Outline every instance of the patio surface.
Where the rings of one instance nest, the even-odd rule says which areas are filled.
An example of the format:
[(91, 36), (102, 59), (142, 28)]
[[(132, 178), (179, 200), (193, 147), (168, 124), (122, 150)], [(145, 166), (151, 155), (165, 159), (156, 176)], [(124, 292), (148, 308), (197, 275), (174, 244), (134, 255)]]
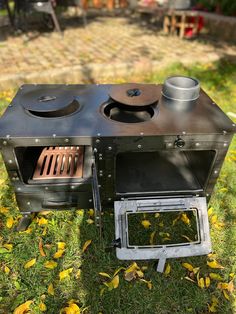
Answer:
[(151, 28), (128, 18), (120, 17), (95, 17), (89, 20), (85, 29), (81, 24), (67, 27), (63, 37), (56, 33), (43, 33), (33, 32), (29, 35), (9, 36), (0, 42), (0, 89), (15, 87), (26, 82), (52, 82), (75, 83), (81, 81), (96, 82), (107, 77), (111, 78), (134, 75), (144, 72), (156, 71), (161, 67), (165, 67), (169, 64), (176, 62), (187, 64), (198, 62), (206, 63), (214, 61), (226, 56), (236, 57), (236, 49), (233, 45), (211, 41), (197, 40), (182, 40), (177, 37), (165, 36), (160, 30)]

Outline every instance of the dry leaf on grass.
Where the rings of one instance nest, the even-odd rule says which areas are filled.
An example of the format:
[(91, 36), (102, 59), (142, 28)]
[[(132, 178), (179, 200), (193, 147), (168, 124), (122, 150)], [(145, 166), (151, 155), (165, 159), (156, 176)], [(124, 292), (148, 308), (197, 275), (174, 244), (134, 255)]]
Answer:
[(44, 263), (44, 267), (50, 269), (55, 269), (53, 268), (57, 267), (57, 262), (56, 262), (52, 260), (51, 261), (47, 261)]
[(32, 259), (25, 264), (24, 267), (26, 269), (31, 268), (36, 262), (36, 258)]
[(104, 283), (105, 286), (107, 286), (109, 291), (110, 291), (117, 288), (119, 285), (119, 275), (117, 274), (111, 281), (105, 282)]
[(215, 280), (222, 281), (223, 279), (223, 277), (216, 273), (209, 273), (209, 277), (213, 280)]
[(190, 225), (190, 220), (187, 215), (186, 213), (182, 213), (181, 215), (181, 219), (186, 225)]
[(6, 225), (7, 228), (11, 229), (14, 223), (14, 220), (12, 216), (11, 216), (7, 218)]
[(187, 263), (182, 263), (182, 266), (188, 270), (191, 271), (193, 271), (194, 268), (191, 264)]
[(45, 257), (46, 255), (43, 248), (43, 242), (41, 238), (39, 240), (39, 251), (41, 256)]
[(169, 275), (171, 271), (171, 267), (169, 263), (166, 265), (166, 267), (164, 273), (167, 277)]
[(210, 313), (216, 313), (217, 311), (218, 304), (219, 302), (218, 300), (214, 295), (211, 300), (212, 303), (209, 305), (208, 303), (208, 309)]
[(65, 250), (66, 243), (64, 242), (57, 242), (58, 250)]
[(6, 248), (9, 252), (11, 252), (13, 248), (13, 244), (6, 243), (5, 245), (4, 243), (2, 247)]
[(44, 302), (43, 304), (42, 300), (39, 305), (39, 307), (40, 311), (44, 312), (47, 311), (47, 307), (46, 306)]
[(70, 277), (71, 272), (72, 274), (73, 268), (69, 268), (69, 269), (64, 270), (59, 273), (59, 277), (61, 281), (62, 280), (66, 278)]
[(53, 258), (58, 259), (59, 258), (64, 254), (65, 250), (59, 249), (53, 256)]
[(8, 266), (4, 266), (4, 272), (7, 274), (11, 273), (10, 272), (10, 268)]
[(210, 282), (210, 277), (207, 276), (205, 279), (205, 286), (207, 289), (210, 285), (211, 281)]
[(39, 226), (48, 224), (48, 220), (46, 218), (42, 217), (40, 218), (39, 219), (38, 217), (37, 222)]
[(216, 261), (217, 260), (213, 260), (211, 261), (207, 261), (207, 264), (210, 268), (215, 269), (223, 269), (225, 268)]
[(94, 210), (93, 209), (89, 209), (88, 211), (88, 215), (91, 217), (95, 216), (94, 215)]
[(150, 221), (145, 219), (144, 221), (143, 219), (141, 223), (142, 225), (145, 229), (148, 229), (151, 225)]
[(85, 221), (89, 224), (93, 224), (94, 222), (94, 220), (93, 220), (90, 218)]
[(222, 291), (225, 298), (226, 299), (229, 301), (230, 301), (230, 297), (227, 291), (225, 290)]
[(99, 272), (99, 276), (100, 275), (104, 277), (110, 278), (112, 277), (108, 274), (104, 272)]
[(29, 300), (24, 303), (20, 305), (14, 310), (13, 314), (24, 314), (29, 312), (30, 308), (30, 305), (34, 302), (31, 300)]
[(48, 293), (49, 294), (53, 296), (54, 296), (55, 292), (54, 293), (54, 288), (52, 283), (50, 283), (48, 287), (48, 291), (47, 289)]
[(90, 240), (87, 240), (84, 244), (82, 248), (82, 252), (84, 253), (87, 249), (91, 243), (92, 242), (91, 238)]
[(147, 286), (150, 291), (153, 287), (153, 285), (151, 281), (152, 280), (148, 281), (144, 279), (140, 279), (140, 281), (144, 282)]
[(69, 306), (64, 308), (60, 311), (60, 314), (80, 314), (81, 312), (79, 307), (76, 303), (72, 302), (68, 302), (69, 304)]

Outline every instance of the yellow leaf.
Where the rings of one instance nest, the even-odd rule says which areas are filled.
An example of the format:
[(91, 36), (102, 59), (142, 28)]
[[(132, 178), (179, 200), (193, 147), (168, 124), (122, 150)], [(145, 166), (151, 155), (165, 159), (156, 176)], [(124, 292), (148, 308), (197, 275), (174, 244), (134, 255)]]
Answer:
[(61, 281), (62, 280), (68, 277), (70, 277), (70, 273), (72, 273), (73, 269), (74, 268), (71, 268), (64, 270), (59, 273), (59, 277)]
[(100, 291), (100, 295), (101, 297), (104, 293), (106, 289), (104, 286)]
[(155, 213), (155, 218), (158, 218), (160, 215), (160, 213)]
[(171, 271), (171, 267), (169, 263), (168, 263), (164, 272), (164, 273), (167, 277), (169, 275)]
[(4, 272), (7, 274), (11, 273), (10, 272), (10, 268), (7, 266), (4, 267)]
[(164, 227), (164, 224), (162, 220), (158, 225), (161, 227)]
[(143, 219), (141, 223), (145, 229), (149, 228), (151, 225), (150, 221), (145, 219), (144, 221)]
[(149, 268), (146, 266), (142, 266), (141, 269), (143, 271), (147, 270)]
[(13, 244), (11, 244), (7, 243), (2, 246), (5, 248), (10, 252), (11, 252), (13, 248)]
[(47, 233), (47, 227), (44, 227), (42, 234), (42, 236), (45, 236)]
[(224, 289), (228, 289), (228, 283), (220, 282), (219, 282), (217, 286), (217, 288), (223, 290)]
[(80, 311), (80, 309), (77, 304), (71, 302), (70, 304), (69, 302), (69, 306), (64, 308), (60, 311), (60, 313), (65, 314), (78, 314), (82, 313)]
[(84, 214), (84, 210), (82, 209), (78, 210), (76, 212), (79, 216), (83, 216)]
[(162, 237), (169, 238), (170, 236), (170, 234), (166, 232), (159, 232), (159, 235)]
[(144, 282), (147, 286), (150, 291), (153, 287), (152, 282), (150, 281), (148, 281), (144, 279), (140, 279), (140, 281)]
[(44, 304), (46, 303), (40, 302), (39, 307), (40, 311), (45, 312), (47, 309), (46, 305)]
[(65, 250), (66, 243), (64, 242), (57, 242), (58, 250)]
[(214, 273), (209, 273), (209, 277), (213, 280), (223, 281), (221, 280), (223, 280), (222, 276), (218, 275), (220, 274)]
[(139, 268), (136, 262), (133, 262), (125, 271), (125, 273), (127, 273), (135, 271), (139, 269)]
[(76, 272), (75, 276), (77, 280), (78, 279), (81, 277), (81, 269), (80, 269)]
[(207, 256), (208, 258), (212, 260), (216, 259), (217, 256), (216, 253), (209, 253)]
[(84, 244), (82, 248), (82, 252), (85, 252), (89, 246), (91, 244), (92, 240), (87, 240)]
[(229, 295), (226, 290), (224, 290), (222, 291), (225, 298), (226, 299), (230, 301), (230, 299)]
[(26, 269), (27, 269), (33, 266), (36, 262), (36, 258), (35, 258), (33, 259), (32, 259), (25, 264), (24, 267)]
[(235, 276), (235, 272), (234, 274), (233, 272), (229, 274), (229, 277), (233, 279)]
[(55, 292), (54, 293), (54, 288), (52, 283), (50, 283), (48, 287), (48, 291), (47, 289), (48, 293), (49, 294), (53, 296), (54, 296)]
[(212, 215), (213, 211), (213, 207), (210, 207), (208, 210), (208, 216), (210, 217)]
[(41, 256), (45, 257), (46, 255), (43, 249), (43, 242), (41, 238), (39, 240), (39, 251)]
[(207, 289), (210, 285), (210, 277), (207, 276), (205, 279), (205, 285)]
[(125, 268), (124, 267), (120, 267), (114, 272), (113, 277), (117, 275), (121, 270), (125, 270)]
[(52, 213), (52, 211), (41, 211), (40, 214), (41, 215), (45, 216)]
[(57, 259), (61, 257), (63, 254), (65, 250), (60, 249), (60, 250), (57, 251), (53, 256), (53, 258)]
[(112, 280), (108, 282), (104, 282), (104, 286), (105, 285), (107, 286), (109, 291), (113, 289), (116, 289), (119, 285), (119, 275), (116, 275)]
[(85, 221), (89, 224), (93, 224), (94, 222), (94, 220), (93, 220), (89, 218), (90, 219), (88, 219)]
[(18, 233), (23, 234), (30, 234), (32, 232), (32, 228), (28, 227), (30, 228), (28, 228), (24, 231), (21, 231)]
[(193, 269), (193, 273), (196, 274), (199, 272), (200, 268), (201, 267), (196, 267), (194, 268)]
[(104, 277), (110, 278), (112, 277), (108, 274), (104, 272), (99, 272), (99, 276), (100, 275)]
[(7, 228), (11, 229), (14, 223), (14, 220), (12, 216), (11, 215), (8, 219), (7, 217), (6, 226)]
[(177, 223), (181, 216), (180, 213), (172, 222), (172, 226), (173, 226)]
[(193, 271), (194, 268), (191, 264), (187, 263), (182, 263), (182, 266), (188, 270), (191, 271)]
[(42, 216), (39, 220), (38, 218), (38, 224), (39, 226), (48, 224), (48, 220), (43, 217)]
[(150, 236), (150, 241), (149, 239), (150, 245), (154, 245), (154, 237), (156, 233), (156, 231), (153, 231)]
[(91, 217), (94, 216), (94, 210), (93, 209), (89, 209), (88, 211), (88, 215)]
[(144, 277), (144, 273), (140, 270), (137, 270), (136, 273), (139, 278), (143, 278)]
[(228, 189), (226, 188), (225, 188), (218, 189), (220, 190), (218, 191), (223, 193), (228, 191)]
[(0, 209), (0, 213), (3, 214), (7, 214), (9, 211), (9, 209), (4, 207), (1, 207)]
[(195, 283), (195, 281), (189, 277), (185, 276), (184, 279), (185, 279), (194, 283)]
[(53, 268), (57, 267), (57, 262), (56, 262), (52, 260), (51, 261), (47, 261), (44, 263), (44, 267), (50, 269), (55, 269)]
[(214, 224), (216, 223), (218, 219), (217, 215), (213, 215), (211, 218), (211, 223)]
[(205, 287), (204, 278), (200, 278), (198, 281), (198, 286), (202, 289)]
[(27, 301), (19, 306), (15, 309), (13, 314), (24, 314), (29, 312), (30, 308), (30, 306), (33, 302), (34, 301), (30, 300), (28, 301)]
[(187, 215), (186, 213), (182, 213), (181, 215), (181, 219), (185, 224), (190, 225), (190, 220)]
[(221, 265), (215, 260), (211, 261), (207, 261), (207, 265), (211, 268), (216, 269), (223, 269), (225, 268)]
[(219, 302), (217, 298), (214, 296), (212, 296), (211, 302), (213, 303), (210, 305), (208, 305), (208, 309), (210, 313), (216, 313), (217, 311), (217, 307)]
[(189, 238), (189, 237), (185, 235), (181, 235), (181, 237), (182, 237), (188, 241), (189, 242), (195, 242)]
[(228, 290), (231, 294), (234, 290), (234, 285), (233, 280), (231, 280), (228, 285)]

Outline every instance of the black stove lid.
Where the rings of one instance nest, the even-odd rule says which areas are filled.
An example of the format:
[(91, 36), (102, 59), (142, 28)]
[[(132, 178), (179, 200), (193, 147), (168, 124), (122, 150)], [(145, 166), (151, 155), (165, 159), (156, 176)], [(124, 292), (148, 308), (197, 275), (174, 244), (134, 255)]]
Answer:
[(49, 86), (49, 88), (44, 89), (44, 87), (37, 89), (30, 90), (22, 95), (20, 102), (20, 105), (26, 110), (32, 114), (36, 116), (47, 118), (48, 117), (59, 117), (66, 116), (78, 110), (79, 106), (78, 100), (76, 100), (72, 93), (62, 87), (60, 89), (54, 86)]
[(124, 84), (114, 85), (110, 88), (109, 93), (110, 97), (115, 101), (119, 103), (124, 104), (128, 106), (149, 106), (157, 102), (160, 96), (157, 89), (155, 85), (151, 84), (147, 84), (127, 83), (129, 84)]

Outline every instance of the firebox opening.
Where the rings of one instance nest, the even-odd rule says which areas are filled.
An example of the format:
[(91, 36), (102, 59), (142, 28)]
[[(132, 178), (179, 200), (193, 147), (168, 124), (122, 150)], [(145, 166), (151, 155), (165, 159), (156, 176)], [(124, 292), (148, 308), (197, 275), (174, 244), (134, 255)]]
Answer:
[(28, 184), (53, 183), (72, 182), (80, 180), (85, 177), (88, 177), (88, 169), (87, 160), (90, 158), (85, 158), (89, 153), (89, 146), (54, 146), (50, 147), (15, 147), (15, 154), (18, 162), (20, 174), (24, 183)]
[(159, 212), (150, 212), (128, 213), (127, 212), (128, 235), (128, 247), (137, 246), (145, 247), (152, 246), (170, 246), (174, 244), (182, 244), (198, 243), (200, 242), (198, 221), (197, 209), (187, 210), (176, 210), (169, 208), (167, 210)]
[(207, 151), (167, 151), (145, 152), (127, 152), (118, 154), (116, 158), (116, 192), (119, 194), (135, 194), (160, 193), (202, 191), (207, 183), (208, 177), (211, 170), (215, 155), (215, 151), (211, 150)]

